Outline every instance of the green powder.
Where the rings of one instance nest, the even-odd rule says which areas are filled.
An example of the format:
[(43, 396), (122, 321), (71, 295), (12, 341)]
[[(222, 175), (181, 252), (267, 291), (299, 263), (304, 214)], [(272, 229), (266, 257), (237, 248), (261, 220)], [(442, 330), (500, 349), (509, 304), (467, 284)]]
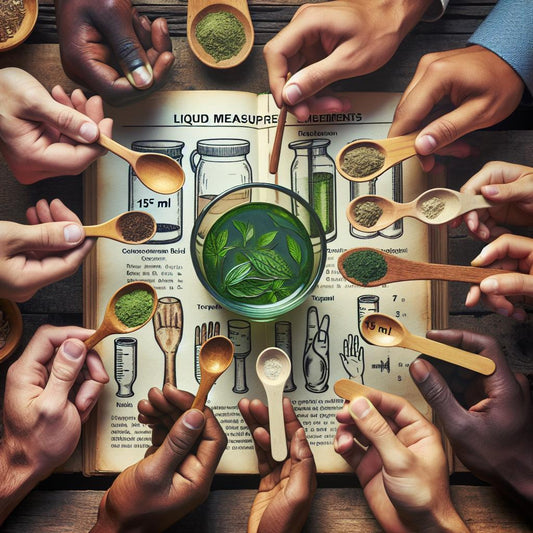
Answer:
[(358, 250), (349, 255), (344, 261), (342, 265), (347, 276), (356, 280), (365, 285), (371, 282), (376, 281), (384, 277), (388, 269), (386, 259), (379, 253), (372, 250)]
[(439, 216), (445, 207), (445, 202), (441, 199), (437, 197), (432, 197), (422, 203), (421, 208), (423, 214), (429, 219), (433, 219)]
[(355, 207), (353, 214), (356, 221), (361, 225), (367, 228), (374, 226), (381, 216), (383, 212), (382, 208), (374, 202), (370, 201), (366, 201), (364, 202), (358, 202)]
[(343, 163), (341, 167), (344, 172), (350, 176), (355, 177), (365, 177), (379, 170), (384, 165), (385, 156), (377, 149), (365, 146), (359, 146), (347, 152), (344, 157)]
[(210, 55), (218, 62), (229, 59), (237, 55), (245, 44), (246, 38), (243, 25), (234, 15), (226, 11), (219, 11), (209, 13), (196, 25), (196, 38), (206, 52)]
[(137, 289), (125, 294), (118, 299), (115, 304), (115, 313), (118, 319), (127, 327), (135, 327), (143, 324), (149, 319), (153, 309), (154, 303), (153, 295), (149, 292), (141, 289)]

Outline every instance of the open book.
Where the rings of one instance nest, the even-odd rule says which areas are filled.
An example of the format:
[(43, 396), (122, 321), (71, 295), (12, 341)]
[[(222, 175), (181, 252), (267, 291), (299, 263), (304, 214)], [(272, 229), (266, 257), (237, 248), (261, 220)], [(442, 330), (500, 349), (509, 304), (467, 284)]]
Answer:
[[(344, 402), (333, 393), (334, 382), (345, 377), (407, 398), (428, 417), (432, 415), (408, 374), (408, 365), (418, 354), (399, 348), (387, 349), (368, 345), (359, 334), (359, 319), (369, 312), (378, 311), (398, 317), (412, 333), (423, 335), (431, 325), (432, 294), (430, 281), (413, 281), (372, 288), (357, 287), (345, 281), (337, 270), (337, 257), (351, 247), (370, 246), (414, 260), (431, 260), (437, 239), (430, 239), (428, 227), (415, 219), (404, 219), (377, 233), (359, 233), (349, 225), (345, 213), (348, 200), (363, 194), (378, 194), (400, 201), (409, 201), (428, 188), (427, 178), (415, 159), (405, 161), (371, 182), (355, 183), (345, 180), (335, 171), (334, 158), (343, 145), (358, 138), (385, 138), (400, 95), (388, 93), (351, 93), (352, 112), (312, 116), (306, 123), (298, 123), (290, 114), (286, 125), (277, 177), (267, 171), (279, 111), (271, 96), (239, 92), (159, 92), (137, 105), (113, 111), (115, 140), (136, 150), (161, 151), (177, 159), (185, 169), (186, 181), (182, 190), (169, 196), (159, 195), (143, 186), (127, 163), (112, 154), (104, 156), (86, 179), (86, 223), (100, 223), (128, 210), (144, 210), (155, 216), (159, 228), (152, 241), (135, 247), (100, 238), (85, 268), (85, 315), (87, 327), (97, 327), (110, 297), (121, 285), (134, 280), (148, 281), (156, 288), (160, 303), (153, 322), (131, 335), (110, 337), (97, 346), (111, 378), (86, 429), (84, 440), (84, 470), (87, 474), (117, 472), (141, 458), (150, 442), (151, 430), (137, 422), (137, 403), (151, 387), (175, 380), (178, 387), (196, 393), (199, 378), (198, 350), (203, 341), (216, 333), (228, 336), (235, 344), (235, 361), (214, 386), (207, 401), (227, 433), (228, 445), (219, 466), (218, 473), (256, 473), (256, 459), (252, 440), (236, 406), (241, 397), (267, 399), (255, 371), (256, 356), (267, 346), (281, 347), (292, 359), (292, 371), (284, 389), (307, 433), (320, 472), (341, 472), (347, 469), (345, 462), (333, 452), (332, 442), (337, 426), (335, 414)], [(246, 182), (276, 182), (299, 193), (315, 208), (325, 229), (328, 249), (326, 267), (315, 291), (300, 307), (270, 323), (257, 323), (229, 312), (215, 302), (196, 277), (191, 260), (190, 233), (197, 214), (209, 200), (229, 187)], [(446, 309), (439, 295), (437, 309)]]

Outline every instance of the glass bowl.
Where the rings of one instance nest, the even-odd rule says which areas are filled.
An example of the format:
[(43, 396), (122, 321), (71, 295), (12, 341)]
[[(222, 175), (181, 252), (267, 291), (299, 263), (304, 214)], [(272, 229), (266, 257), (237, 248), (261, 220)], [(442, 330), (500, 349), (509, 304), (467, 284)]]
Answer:
[(309, 204), (294, 192), (278, 185), (263, 183), (253, 183), (236, 186), (215, 197), (201, 212), (195, 222), (191, 236), (191, 252), (193, 264), (197, 275), (203, 285), (216, 301), (229, 310), (256, 321), (270, 321), (292, 310), (303, 302), (316, 286), (324, 269), (327, 251), (325, 234), (319, 218)]

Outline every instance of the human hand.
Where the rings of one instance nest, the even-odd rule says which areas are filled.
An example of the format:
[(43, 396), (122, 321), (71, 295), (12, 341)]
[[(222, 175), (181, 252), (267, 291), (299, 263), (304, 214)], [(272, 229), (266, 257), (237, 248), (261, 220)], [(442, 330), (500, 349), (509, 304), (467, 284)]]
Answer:
[(152, 445), (144, 459), (126, 469), (118, 476), (104, 496), (100, 505), (97, 524), (93, 527), (92, 532), (130, 531), (149, 532), (163, 531), (198, 506), (207, 498), (216, 467), (227, 444), (226, 435), (208, 407), (203, 412), (195, 409), (190, 410), (193, 400), (193, 396), (166, 383), (164, 390), (150, 389), (149, 399), (139, 402), (139, 421), (153, 425)]
[[(335, 81), (371, 73), (384, 65), (394, 54), (403, 38), (414, 27), (430, 4), (430, 0), (419, 0), (407, 3), (395, 1), (391, 2), (369, 3), (364, 0), (338, 0), (317, 4), (305, 4), (298, 9), (290, 23), (263, 48), (267, 66), (271, 91), (278, 106), (285, 102), (298, 120), (305, 121), (311, 113), (331, 113), (348, 111), (350, 105), (348, 100), (320, 92)], [(285, 83), (289, 71), (293, 74), (289, 82)]]
[(471, 262), (472, 266), (481, 267), (488, 266), (513, 271), (512, 273), (503, 273), (490, 276), (482, 280), (480, 284), (471, 286), (466, 298), (465, 305), (471, 307), (476, 305), (482, 297), (489, 307), (503, 316), (510, 316), (523, 322), (527, 317), (525, 310), (515, 305), (512, 300), (519, 297), (522, 302), (529, 303), (533, 302), (533, 239), (523, 236), (506, 234), (499, 237), (494, 241), (484, 247), (479, 255)]
[(91, 335), (92, 331), (77, 327), (61, 327), (44, 326), (39, 328), (18, 360), (11, 365), (7, 373), (3, 411), (3, 437), (0, 449), (0, 469), (3, 481), (0, 502), (0, 523), (27, 493), (39, 482), (51, 474), (54, 469), (65, 462), (74, 451), (79, 440), (82, 423), (87, 419), (105, 384), (109, 379), (99, 356), (90, 350), (87, 354), (83, 341)]
[(90, 240), (84, 241), (84, 232), (79, 218), (57, 199), (48, 204), (47, 200), (41, 200), (26, 212), (30, 226), (6, 221), (0, 221), (0, 296), (15, 301), (20, 302), (28, 300), (42, 287), (72, 275), (78, 268), (93, 246)]
[(427, 337), (490, 358), (496, 363), (496, 371), (490, 376), (477, 375), (467, 383), (464, 395), (467, 405), (463, 406), (456, 399), (450, 387), (436, 369), (426, 360), (418, 359), (410, 365), (410, 373), (418, 387), (440, 420), (457, 456), (475, 475), (523, 501), (528, 501), (527, 510), (531, 514), (533, 466), (533, 414), (528, 382), (524, 375), (513, 374), (496, 340), (490, 337), (465, 331), (451, 330), (429, 331)]
[(302, 530), (309, 513), (313, 497), (316, 490), (316, 468), (313, 456), (303, 429), (295, 414), (289, 399), (283, 398), (283, 409), (287, 441), (290, 454), (284, 462), (276, 462), (272, 457), (270, 451), (270, 435), (268, 431), (268, 408), (259, 400), (250, 400), (243, 398), (237, 405), (253, 437), (258, 461), (258, 471), (261, 478), (257, 494), (253, 503), (248, 524), (248, 533), (264, 533), (274, 531), (278, 533), (294, 533)]
[(151, 23), (147, 16), (140, 16), (130, 0), (55, 0), (57, 24), (62, 64), (67, 76), (102, 96), (105, 101), (113, 105), (123, 105), (142, 98), (163, 85), (174, 61), (167, 23), (164, 18), (158, 18)]
[(358, 380), (364, 385), (363, 377), (365, 368), (364, 347), (359, 345), (359, 336), (350, 334), (343, 342), (343, 352), (339, 354), (342, 364), (350, 379)]
[(339, 425), (334, 442), (335, 451), (343, 457), (357, 475), (371, 510), (385, 531), (405, 532), (416, 531), (445, 531), (464, 532), (468, 530), (456, 512), (450, 499), (446, 459), (438, 430), (428, 421), (406, 400), (400, 397), (354, 383), (361, 392), (336, 415)]
[(0, 70), (0, 92), (3, 96), (0, 102), (0, 113), (2, 117), (0, 128), (0, 150), (17, 180), (24, 184), (30, 184), (48, 177), (79, 174), (97, 158), (105, 153), (104, 149), (93, 143), (99, 138), (100, 130), (110, 136), (112, 121), (104, 118), (101, 98), (96, 96), (75, 105), (57, 102), (39, 82), (29, 74), (17, 68), (5, 68)]
[(500, 225), (523, 226), (533, 226), (533, 167), (526, 166), (497, 161), (493, 161), (484, 165), (482, 169), (468, 180), (460, 189), (462, 193), (481, 194), (488, 200), (494, 203), (493, 207), (469, 212), (452, 222), (451, 227), (457, 227), (463, 219), (470, 232), (481, 240), (488, 241), (510, 231)]
[[(415, 148), (420, 157), (424, 170), (430, 171), (434, 164), (434, 154), (467, 157), (472, 151), (465, 142), (454, 143), (460, 138), (469, 132), (496, 124), (508, 116), (518, 106), (524, 90), (524, 83), (512, 67), (497, 55), (482, 46), (473, 45), (465, 48), (428, 54), (422, 57), (412, 79), (399, 102), (389, 133), (391, 137), (409, 133), (421, 127), (436, 105), (445, 102), (451, 103), (452, 109), (423, 127), (415, 142)], [(494, 79), (505, 80), (505, 83), (494, 84)]]

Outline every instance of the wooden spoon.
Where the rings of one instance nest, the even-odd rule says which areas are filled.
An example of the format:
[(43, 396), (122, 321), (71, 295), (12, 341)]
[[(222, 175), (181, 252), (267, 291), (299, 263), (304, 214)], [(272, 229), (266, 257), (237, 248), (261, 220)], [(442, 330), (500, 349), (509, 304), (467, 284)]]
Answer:
[[(396, 164), (416, 154), (414, 142), (420, 130), (418, 130), (407, 135), (377, 140), (364, 139), (355, 141), (348, 144), (341, 149), (336, 158), (336, 168), (343, 177), (351, 181), (360, 182), (368, 181), (377, 177)], [(377, 170), (369, 175), (354, 177), (347, 173), (342, 169), (347, 153), (356, 148), (365, 147), (376, 149), (385, 156), (382, 166)]]
[(339, 397), (349, 401), (358, 396), (363, 396), (368, 397), (371, 393), (373, 389), (371, 388), (349, 379), (343, 378), (335, 382), (334, 387), (334, 391)]
[[(491, 207), (495, 204), (487, 200), (481, 195), (462, 193), (447, 188), (435, 188), (426, 191), (409, 203), (398, 203), (384, 197), (372, 195), (359, 196), (349, 203), (346, 211), (349, 222), (355, 229), (365, 232), (374, 232), (386, 228), (399, 219), (405, 217), (411, 217), (416, 218), (428, 224), (443, 224), (467, 212), (478, 209)], [(356, 206), (366, 202), (373, 202), (383, 211), (374, 225), (366, 226), (357, 221), (355, 215)], [(432, 218), (424, 213), (424, 203), (435, 199), (442, 201), (443, 205), (442, 211)]]
[[(105, 222), (98, 225), (84, 226), (85, 233), (86, 237), (102, 237), (111, 239), (128, 244), (143, 244), (153, 237), (157, 230), (157, 226), (154, 217), (147, 213), (140, 211), (128, 211), (117, 216)], [(125, 226), (130, 220), (137, 224), (143, 223), (147, 225), (151, 224), (153, 228), (150, 235), (138, 240), (132, 240), (128, 239), (124, 236)]]
[[(148, 283), (140, 281), (136, 281), (125, 285), (115, 292), (109, 301), (105, 311), (103, 320), (93, 335), (86, 339), (84, 342), (88, 350), (92, 348), (108, 335), (130, 333), (137, 330), (142, 327), (151, 320), (155, 311), (157, 303), (157, 295), (155, 289)], [(153, 297), (153, 307), (150, 315), (145, 322), (133, 327), (129, 327), (119, 320), (115, 313), (115, 305), (118, 299), (124, 295), (135, 290), (143, 290), (149, 292)]]
[(97, 143), (117, 155), (129, 163), (132, 167), (140, 181), (147, 187), (155, 192), (162, 194), (171, 194), (176, 192), (181, 189), (184, 183), (185, 179), (184, 171), (177, 161), (164, 154), (148, 152), (139, 152), (129, 149), (101, 133)]
[[(283, 102), (279, 113), (277, 126), (272, 150), (269, 165), (269, 174), (276, 174), (276, 179), (279, 164), (280, 154), (284, 130), (286, 122), (287, 112), (287, 106), (285, 102)], [(286, 79), (286, 83), (290, 78), (292, 73), (288, 72)]]
[(259, 355), (256, 362), (256, 372), (266, 392), (268, 404), (270, 438), (271, 442), (271, 454), (273, 459), (279, 462), (284, 460), (287, 456), (287, 445), (283, 412), (283, 390), (291, 370), (291, 362), (289, 356), (281, 349), (274, 347), (270, 347), (262, 351)]
[(8, 51), (18, 46), (24, 42), (32, 32), (38, 17), (38, 0), (23, 0), (25, 14), (20, 26), (13, 36), (9, 38), (5, 41), (0, 43), (0, 52)]
[[(429, 263), (403, 259), (395, 255), (386, 253), (377, 249), (361, 247), (349, 250), (341, 254), (338, 259), (338, 268), (344, 278), (353, 284), (368, 287), (378, 286), (390, 283), (411, 280), (438, 280), (457, 281), (478, 284), (487, 277), (497, 274), (503, 274), (512, 272), (506, 270), (494, 268), (486, 268)], [(372, 251), (382, 256), (387, 263), (387, 272), (378, 279), (364, 283), (348, 275), (345, 270), (344, 265), (346, 258), (356, 251)]]
[[(254, 30), (248, 6), (247, 0), (189, 0), (187, 4), (187, 38), (191, 49), (197, 58), (207, 66), (217, 69), (226, 69), (234, 67), (243, 62), (248, 56), (252, 49), (254, 41)], [(222, 60), (217, 62), (211, 55), (206, 52), (196, 37), (196, 26), (208, 13), (224, 11), (231, 13), (239, 20), (243, 27), (246, 41), (238, 54), (228, 59)]]
[(379, 346), (386, 347), (398, 346), (416, 351), (485, 375), (490, 375), (494, 372), (496, 367), (494, 361), (486, 357), (475, 354), (429, 339), (412, 334), (399, 322), (392, 317), (381, 313), (374, 313), (365, 316), (362, 321), (360, 330), (363, 337), (368, 343)]
[(227, 370), (233, 360), (234, 346), (231, 340), (224, 336), (219, 335), (210, 338), (203, 343), (199, 352), (199, 361), (201, 376), (199, 388), (191, 408), (203, 410), (210, 390), (218, 377)]

